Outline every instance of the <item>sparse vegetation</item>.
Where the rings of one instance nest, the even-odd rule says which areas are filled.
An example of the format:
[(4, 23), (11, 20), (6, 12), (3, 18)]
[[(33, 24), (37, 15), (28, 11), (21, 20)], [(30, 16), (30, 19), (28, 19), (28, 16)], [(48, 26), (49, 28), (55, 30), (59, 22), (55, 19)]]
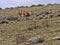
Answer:
[(36, 7), (38, 5), (31, 5), (31, 7)]
[[(16, 8), (17, 7), (10, 9), (12, 8), (8, 8), (0, 10), (0, 21), (4, 20), (7, 21), (6, 18), (8, 15), (9, 19), (8, 22), (10, 23), (7, 23), (3, 21), (2, 25), (1, 23), (0, 26), (0, 45), (22, 45), (22, 43), (26, 44), (26, 45), (30, 43), (24, 43), (28, 41), (27, 40), (31, 39), (33, 37), (37, 37), (39, 34), (39, 36), (43, 36), (45, 40), (45, 41), (41, 43), (38, 41), (38, 43), (34, 44), (30, 44), (33, 45), (60, 45), (60, 40), (52, 40), (53, 37), (60, 36), (60, 4), (49, 4), (46, 6), (38, 6), (32, 5), (32, 7), (26, 8), (25, 9), (23, 5), (20, 9), (20, 7)], [(19, 16), (18, 13), (19, 10), (26, 10), (32, 13), (34, 14), (32, 14), (28, 17), (23, 17), (23, 19), (22, 17), (20, 18)], [(20, 21), (16, 21), (17, 19), (18, 17), (19, 19), (18, 20)], [(9, 17), (12, 15), (13, 15), (13, 17)], [(10, 19), (13, 21), (9, 21)], [(13, 18), (14, 16), (14, 20)], [(2, 17), (3, 16), (5, 17)], [(22, 18), (22, 19), (21, 21), (21, 19)]]
[(1, 11), (3, 9), (1, 8), (0, 8)]
[(45, 6), (43, 4), (39, 4), (36, 6)]

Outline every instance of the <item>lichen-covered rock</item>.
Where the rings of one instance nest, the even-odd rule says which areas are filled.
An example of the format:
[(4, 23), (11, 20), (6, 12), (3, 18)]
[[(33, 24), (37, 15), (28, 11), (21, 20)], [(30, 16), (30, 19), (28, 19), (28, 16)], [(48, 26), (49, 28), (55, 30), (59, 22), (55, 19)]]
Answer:
[(16, 16), (9, 15), (11, 16), (0, 16), (0, 20), (4, 20), (13, 21), (18, 20), (16, 21), (20, 20), (20, 17)]
[(43, 15), (43, 14), (46, 15), (53, 13), (48, 11), (44, 10), (46, 11), (42, 11), (36, 12), (36, 16)]
[(3, 20), (5, 20), (6, 16), (0, 16), (0, 21)]
[(20, 18), (20, 20), (27, 21), (27, 20), (31, 20), (31, 18), (27, 17), (24, 17)]
[(6, 18), (4, 19), (11, 21), (19, 20), (17, 19), (20, 17), (14, 16), (6, 16)]
[(0, 24), (9, 23), (9, 22), (5, 20), (1, 20), (0, 23)]
[(58, 37), (53, 37), (52, 40), (60, 40), (60, 36), (56, 36)]
[(43, 19), (43, 16), (41, 14), (40, 16), (38, 16), (34, 19)]
[(43, 42), (45, 40), (43, 36), (39, 36), (41, 37), (34, 37), (28, 40), (29, 43), (33, 44)]

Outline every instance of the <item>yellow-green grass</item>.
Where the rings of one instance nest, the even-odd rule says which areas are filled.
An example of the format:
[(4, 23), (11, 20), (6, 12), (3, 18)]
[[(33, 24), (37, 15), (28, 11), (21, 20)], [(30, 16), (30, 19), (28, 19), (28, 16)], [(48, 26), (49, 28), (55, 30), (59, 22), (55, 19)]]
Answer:
[[(40, 36), (44, 36), (46, 40), (51, 40), (51, 41), (48, 41), (49, 42), (37, 43), (37, 44), (33, 44), (33, 45), (60, 45), (60, 41), (57, 40), (57, 41), (52, 41), (51, 38), (55, 37), (55, 36), (60, 36), (60, 32), (55, 32), (56, 30), (60, 30), (60, 17), (59, 18), (43, 19), (42, 20), (28, 20), (28, 21), (19, 21), (19, 22), (15, 22), (15, 21), (13, 23), (9, 23), (9, 24), (0, 24), (0, 45), (21, 45), (21, 43), (19, 44), (16, 43), (15, 39), (16, 40), (16, 36), (18, 34), (26, 35), (27, 38), (30, 39), (31, 37), (34, 37), (38, 35)], [(60, 9), (60, 5), (52, 5), (52, 6), (48, 6), (48, 7), (47, 6), (40, 6), (40, 7), (38, 6), (38, 7), (29, 7), (29, 8), (18, 8), (18, 9), (16, 8), (16, 9), (4, 9), (4, 10), (0, 10), (0, 15), (4, 15), (5, 16), (5, 15), (15, 15), (16, 16), (16, 15), (19, 15), (17, 14), (18, 10), (20, 10), (20, 9), (24, 9), (24, 10), (33, 11), (34, 12), (34, 11), (39, 11), (39, 10), (41, 11), (41, 10), (48, 10), (48, 11), (53, 11), (53, 12)], [(30, 26), (30, 24), (36, 24), (43, 27), (37, 28), (37, 29), (29, 30), (27, 29)], [(49, 27), (44, 27), (42, 23), (43, 21), (47, 20), (48, 22), (47, 22), (49, 24)], [(26, 29), (26, 30), (25, 30)], [(2, 30), (2, 31), (1, 31)]]

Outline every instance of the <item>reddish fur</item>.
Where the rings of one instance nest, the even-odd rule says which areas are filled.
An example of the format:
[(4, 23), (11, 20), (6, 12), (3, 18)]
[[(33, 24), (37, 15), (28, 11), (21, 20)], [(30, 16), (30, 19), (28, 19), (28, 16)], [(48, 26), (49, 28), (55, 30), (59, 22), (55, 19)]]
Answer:
[(28, 12), (24, 10), (20, 10), (19, 13), (19, 14), (21, 17), (26, 16), (27, 13), (28, 15)]

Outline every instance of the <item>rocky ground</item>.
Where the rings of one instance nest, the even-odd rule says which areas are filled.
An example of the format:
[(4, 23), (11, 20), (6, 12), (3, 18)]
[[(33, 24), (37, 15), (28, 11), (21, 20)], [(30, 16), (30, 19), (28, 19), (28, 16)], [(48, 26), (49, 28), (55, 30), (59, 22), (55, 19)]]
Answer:
[[(60, 5), (48, 5), (50, 6), (45, 6), (39, 7), (39, 10), (38, 7), (31, 7), (26, 9), (31, 11), (31, 13), (29, 17), (19, 17), (18, 13), (17, 15), (16, 12), (13, 12), (17, 10), (15, 9), (10, 10), (12, 9), (10, 9), (0, 10), (0, 45), (60, 45), (60, 12), (59, 8), (60, 10)], [(10, 13), (12, 14), (8, 14), (8, 12)], [(43, 9), (43, 10), (40, 9), (44, 8)], [(36, 10), (33, 10), (34, 9)]]

